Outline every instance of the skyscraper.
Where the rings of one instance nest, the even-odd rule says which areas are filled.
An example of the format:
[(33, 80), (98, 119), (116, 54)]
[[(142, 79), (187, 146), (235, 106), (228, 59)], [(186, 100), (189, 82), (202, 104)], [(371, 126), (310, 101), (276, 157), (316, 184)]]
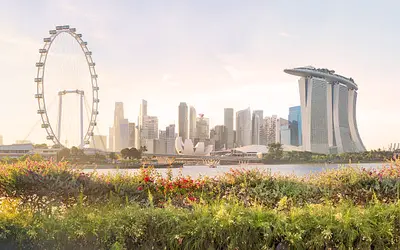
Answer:
[(189, 139), (191, 139), (193, 141), (196, 136), (196, 128), (197, 118), (196, 109), (192, 106), (190, 106), (189, 115)]
[(169, 154), (175, 154), (175, 140), (176, 136), (175, 129), (175, 124), (172, 124), (167, 127), (166, 128), (166, 153)]
[(117, 102), (115, 103), (114, 120), (114, 124), (113, 129), (114, 127), (113, 140), (113, 149), (112, 151), (118, 152), (122, 150), (121, 143), (121, 139), (122, 137), (120, 129), (120, 124), (121, 122), (124, 118), (124, 112), (123, 103), (121, 102)]
[(357, 126), (356, 117), (356, 104), (358, 87), (352, 78), (347, 78), (337, 74), (333, 70), (323, 69), (317, 69), (311, 66), (292, 69), (287, 69), (283, 72), (301, 77), (299, 81), (302, 125), (302, 144), (303, 150), (308, 151), (327, 154), (328, 153), (359, 152), (365, 151), (365, 148), (360, 137)]
[(236, 142), (238, 147), (249, 145), (251, 145), (252, 140), (251, 123), (251, 117), (250, 108), (247, 108), (247, 109), (236, 112)]
[(129, 134), (130, 136), (129, 129), (129, 123), (128, 119), (122, 119), (119, 124), (120, 138), (120, 150), (116, 151), (118, 152), (125, 148), (128, 148), (129, 146)]
[(234, 134), (233, 130), (234, 124), (234, 110), (231, 108), (225, 108), (224, 111), (224, 123), (226, 134), (226, 148), (233, 148), (234, 146)]
[(136, 147), (136, 124), (134, 123), (129, 123), (129, 142), (128, 146), (129, 148)]
[(266, 138), (266, 145), (268, 145), (272, 143), (276, 143), (277, 142), (277, 138), (276, 134), (277, 130), (277, 117), (278, 116), (274, 115), (270, 117), (265, 117), (264, 122), (264, 126)]
[(178, 136), (182, 138), (183, 142), (184, 141), (189, 138), (188, 137), (189, 133), (188, 132), (188, 107), (186, 103), (185, 102), (181, 102), (179, 106), (179, 111), (178, 120), (179, 130), (178, 134), (180, 135)]
[(263, 111), (261, 110), (254, 110), (252, 116), (252, 144), (256, 145), (260, 145), (260, 130), (262, 126), (263, 115)]
[(90, 148), (93, 148), (98, 149), (103, 151), (107, 151), (107, 137), (102, 135), (93, 135), (92, 139), (91, 137)]
[(142, 131), (141, 140), (152, 139), (157, 139), (159, 134), (158, 129), (158, 117), (154, 116), (146, 116), (143, 118)]
[[(275, 124), (276, 129), (275, 136), (275, 143), (280, 143), (286, 145), (290, 145), (290, 137), (289, 122), (288, 120), (281, 118), (280, 118), (276, 120), (276, 126)], [(284, 141), (282, 141), (282, 134), (285, 136)]]
[[(226, 147), (225, 142), (226, 144), (226, 138), (227, 133), (225, 132), (226, 128), (224, 125), (216, 125), (214, 129), (214, 135), (213, 140), (214, 138), (214, 148), (216, 151), (221, 150)], [(210, 133), (211, 135), (211, 132)]]
[(159, 132), (159, 136), (157, 140), (155, 140), (155, 153), (160, 154), (166, 154), (167, 148), (167, 144), (166, 131), (164, 130), (160, 130)]
[(302, 145), (302, 136), (301, 117), (301, 106), (295, 106), (289, 108), (289, 114), (288, 118), (289, 122), (290, 134), (291, 143), (290, 144), (294, 146), (298, 146)]
[(138, 126), (140, 127), (142, 126), (144, 117), (147, 116), (147, 101), (142, 99), (142, 101), (140, 105), (139, 116)]
[(145, 135), (143, 135), (143, 125), (145, 117), (147, 117), (147, 101), (142, 99), (140, 106), (139, 113), (138, 122), (138, 126), (137, 142), (138, 142), (136, 146), (138, 148), (140, 148), (140, 146), (144, 146), (145, 143), (144, 140)]
[(111, 127), (109, 129), (108, 145), (108, 151), (113, 152), (114, 150), (114, 129), (115, 128)]
[(196, 136), (196, 140), (197, 138), (199, 142), (205, 142), (208, 138), (209, 140), (209, 119), (204, 117), (204, 115), (203, 114), (199, 114), (199, 117), (197, 118), (196, 125), (196, 132), (197, 130)]

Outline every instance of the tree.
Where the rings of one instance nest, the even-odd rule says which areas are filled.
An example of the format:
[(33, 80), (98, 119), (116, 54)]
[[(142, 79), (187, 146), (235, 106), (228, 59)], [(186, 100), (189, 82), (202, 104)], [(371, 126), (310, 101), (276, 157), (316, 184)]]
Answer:
[(57, 158), (60, 162), (60, 160), (65, 159), (69, 157), (70, 157), (70, 149), (66, 148), (62, 148), (59, 152), (58, 150), (57, 157)]
[(129, 156), (130, 151), (129, 148), (125, 148), (121, 150), (121, 155), (123, 159), (131, 158), (129, 157), (130, 155)]
[(73, 146), (72, 148), (71, 146), (70, 154), (73, 156), (77, 156), (79, 153), (78, 154), (79, 150), (77, 147)]
[(140, 153), (143, 153), (148, 151), (146, 146), (141, 146), (139, 150)]
[(279, 160), (282, 158), (283, 154), (283, 150), (282, 146), (284, 146), (280, 143), (272, 143), (268, 145), (268, 152), (267, 157), (268, 159)]
[(117, 160), (117, 156), (115, 152), (111, 152), (109, 155), (109, 157), (112, 161)]
[(129, 151), (130, 158), (133, 159), (141, 159), (142, 154), (140, 150), (138, 150), (135, 148), (131, 148)]

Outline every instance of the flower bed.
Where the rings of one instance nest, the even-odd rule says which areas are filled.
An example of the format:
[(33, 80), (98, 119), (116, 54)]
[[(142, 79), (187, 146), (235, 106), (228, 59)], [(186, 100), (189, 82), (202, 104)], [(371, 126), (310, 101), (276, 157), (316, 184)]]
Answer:
[(288, 246), (294, 249), (357, 248), (395, 248), (400, 242), (400, 162), (394, 162), (378, 170), (372, 170), (348, 167), (306, 177), (282, 176), (255, 170), (234, 170), (215, 178), (202, 177), (194, 179), (180, 175), (173, 177), (170, 171), (165, 178), (153, 169), (142, 169), (135, 174), (100, 175), (95, 172), (88, 174), (72, 169), (68, 163), (36, 162), (28, 161), (0, 165), (0, 248), (16, 248), (21, 247), (39, 249), (152, 249), (205, 249), (209, 246), (213, 249), (270, 249)]

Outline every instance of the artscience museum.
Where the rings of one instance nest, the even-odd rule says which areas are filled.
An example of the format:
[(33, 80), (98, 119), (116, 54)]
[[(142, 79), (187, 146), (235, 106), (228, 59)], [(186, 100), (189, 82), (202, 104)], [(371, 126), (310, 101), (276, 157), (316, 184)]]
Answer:
[(212, 150), (213, 150), (213, 146), (211, 145), (205, 146), (204, 142), (198, 142), (194, 147), (193, 141), (189, 139), (185, 139), (184, 143), (181, 137), (177, 137), (175, 141), (175, 146), (177, 154), (182, 155), (186, 155), (205, 156), (209, 156)]

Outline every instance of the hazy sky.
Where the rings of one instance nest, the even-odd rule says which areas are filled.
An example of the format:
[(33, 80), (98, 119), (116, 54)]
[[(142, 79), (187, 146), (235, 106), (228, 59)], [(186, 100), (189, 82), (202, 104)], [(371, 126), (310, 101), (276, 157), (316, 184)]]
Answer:
[[(346, 0), (316, 1), (238, 1), (232, 0), (172, 1), (116, 1), (102, 0), (90, 1), (40, 0), (0, 0), (0, 56), (1, 88), (0, 131), (6, 144), (26, 138), (35, 142), (45, 141), (45, 133), (38, 123), (37, 106), (34, 97), (36, 87), (33, 80), (36, 73), (35, 63), (39, 57), (38, 49), (43, 45), (42, 40), (57, 25), (68, 24), (83, 33), (83, 37), (92, 51), (99, 77), (100, 95), (99, 129), (101, 134), (108, 134), (108, 127), (112, 125), (114, 102), (124, 101), (126, 117), (135, 122), (138, 114), (140, 99), (147, 99), (149, 115), (158, 115), (161, 129), (171, 123), (177, 122), (179, 102), (185, 101), (209, 118), (212, 126), (223, 123), (223, 108), (230, 107), (236, 110), (248, 108), (264, 110), (264, 115), (276, 114), (287, 118), (289, 106), (299, 105), (297, 77), (283, 73), (284, 68), (310, 65), (332, 69), (338, 73), (353, 78), (359, 86), (357, 117), (360, 134), (367, 148), (387, 147), (390, 142), (400, 142), (398, 107), (400, 88), (397, 75), (400, 64), (399, 1), (350, 1)], [(90, 88), (87, 68), (79, 66), (84, 58), (77, 45), (69, 38), (61, 36), (49, 58), (46, 88), (53, 91), (63, 88), (75, 88), (76, 82), (82, 82), (82, 88)], [(45, 99), (49, 102), (57, 96), (49, 92)], [(78, 103), (71, 97), (69, 101), (71, 107)], [(57, 110), (57, 100), (50, 107)], [(77, 80), (70, 80), (73, 75)]]

